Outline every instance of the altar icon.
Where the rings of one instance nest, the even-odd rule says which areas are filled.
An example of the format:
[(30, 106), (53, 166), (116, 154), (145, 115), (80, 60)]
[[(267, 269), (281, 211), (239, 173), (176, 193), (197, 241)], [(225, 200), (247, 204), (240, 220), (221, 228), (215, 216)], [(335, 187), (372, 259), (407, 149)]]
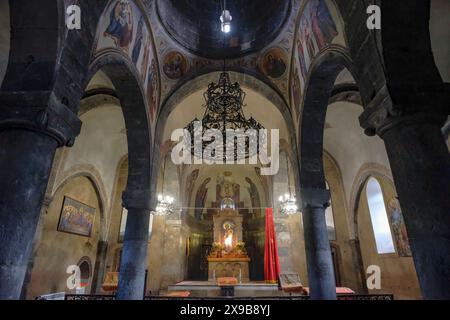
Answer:
[(210, 254), (208, 258), (208, 277), (209, 281), (217, 281), (218, 278), (229, 277), (235, 278), (240, 282), (249, 282), (249, 266), (250, 258), (248, 257), (243, 239), (242, 229), (243, 217), (235, 209), (226, 208), (221, 210), (213, 216), (214, 234), (214, 243)]

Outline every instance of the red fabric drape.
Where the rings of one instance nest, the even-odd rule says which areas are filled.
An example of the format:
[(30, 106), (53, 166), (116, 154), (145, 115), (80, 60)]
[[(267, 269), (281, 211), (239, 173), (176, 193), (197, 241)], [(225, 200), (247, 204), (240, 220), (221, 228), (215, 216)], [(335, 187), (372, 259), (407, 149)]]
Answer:
[(269, 283), (274, 283), (278, 282), (278, 278), (280, 273), (280, 269), (278, 253), (274, 224), (273, 213), (273, 208), (266, 208), (266, 227), (265, 246), (264, 267), (265, 281)]

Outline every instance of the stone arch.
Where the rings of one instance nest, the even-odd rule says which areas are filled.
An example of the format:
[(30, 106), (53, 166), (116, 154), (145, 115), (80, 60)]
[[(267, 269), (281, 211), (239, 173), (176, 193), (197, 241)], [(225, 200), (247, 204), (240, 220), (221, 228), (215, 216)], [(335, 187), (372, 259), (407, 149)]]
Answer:
[(383, 180), (391, 185), (395, 191), (395, 187), (392, 176), (389, 169), (382, 165), (375, 163), (365, 163), (360, 169), (357, 175), (354, 180), (350, 199), (351, 213), (351, 218), (350, 231), (352, 236), (358, 241), (358, 208), (359, 204), (362, 194), (362, 192), (369, 178), (372, 177)]
[[(299, 149), (300, 153), (300, 172), (301, 180), (300, 184), (302, 189), (325, 189), (325, 179), (323, 167), (323, 144), (325, 121), (329, 100), (337, 75), (346, 67), (353, 76), (355, 74), (353, 65), (350, 58), (346, 52), (337, 48), (333, 48), (322, 53), (313, 63), (308, 81), (306, 87), (302, 111), (301, 111), (299, 127), (300, 129), (298, 141), (300, 145)], [(358, 83), (357, 77), (354, 77)]]
[[(127, 131), (128, 153), (128, 158), (129, 162), (127, 187), (124, 193), (125, 204), (129, 206), (138, 206), (142, 208), (150, 209), (150, 176), (152, 143), (150, 123), (148, 111), (145, 100), (145, 92), (141, 85), (140, 78), (137, 71), (130, 61), (122, 55), (116, 52), (106, 52), (93, 61), (90, 68), (87, 79), (89, 80), (97, 71), (101, 70), (109, 77), (115, 88), (118, 99), (120, 100)], [(134, 200), (127, 203), (126, 199)]]
[(100, 218), (101, 224), (100, 239), (105, 240), (107, 236), (106, 234), (107, 226), (107, 215), (109, 208), (108, 200), (105, 187), (101, 178), (101, 175), (95, 167), (91, 165), (77, 165), (64, 172), (60, 174), (52, 189), (53, 190), (49, 190), (52, 198), (58, 191), (68, 183), (75, 178), (80, 177), (84, 177), (88, 179), (92, 184), (99, 200), (100, 210)]
[[(382, 268), (385, 285), (381, 290), (393, 293), (396, 299), (421, 299), (420, 287), (415, 263), (413, 259), (410, 255), (405, 255), (406, 251), (402, 251), (401, 243), (396, 236), (392, 218), (392, 209), (391, 204), (392, 200), (397, 199), (397, 192), (393, 181), (387, 168), (378, 164), (369, 163), (362, 167), (355, 182), (355, 192), (354, 207), (353, 216), (355, 240), (358, 244), (361, 265), (364, 273), (368, 265), (378, 265)], [(393, 247), (393, 251), (379, 251), (374, 221), (371, 217), (372, 211), (367, 193), (368, 183), (373, 179), (378, 185), (382, 195), (385, 212)], [(397, 200), (394, 205), (401, 212), (400, 205)], [(365, 286), (369, 293), (377, 292)], [(399, 273), (402, 273), (402, 279), (397, 278)], [(407, 282), (405, 289), (400, 285)], [(407, 236), (406, 244), (409, 238)]]
[[(64, 20), (62, 23), (66, 31), (61, 53), (60, 54), (60, 67), (55, 82), (54, 91), (56, 96), (61, 100), (67, 100), (68, 105), (71, 110), (77, 113), (80, 101), (83, 96), (87, 83), (92, 77), (90, 70), (99, 33), (98, 28), (107, 12), (111, 2), (110, 0), (98, 0), (94, 2), (87, 0), (79, 0), (77, 5), (79, 5), (82, 13), (82, 17), (81, 21), (82, 25), (80, 30), (75, 30), (67, 31)], [(150, 4), (150, 0), (135, 1), (140, 8), (148, 8)], [(75, 61), (79, 72), (71, 72)], [(61, 16), (65, 18), (65, 8), (62, 4)], [(152, 47), (153, 45), (153, 34), (152, 36)]]
[[(409, 105), (417, 105), (428, 106), (427, 102), (433, 85), (441, 86), (443, 81), (435, 62), (431, 44), (431, 38), (429, 26), (430, 18), (430, 0), (420, 0), (411, 5), (410, 3), (398, 1), (380, 0), (380, 6), (383, 13), (381, 17), (383, 27), (380, 31), (381, 35), (381, 42), (387, 87), (394, 103)], [(406, 14), (415, 19), (400, 19)]]
[[(170, 114), (182, 100), (192, 93), (202, 88), (206, 88), (212, 81), (217, 81), (220, 71), (215, 68), (204, 70), (203, 71), (184, 79), (175, 87), (162, 104), (158, 118), (155, 133), (154, 148), (159, 149), (164, 142), (162, 137), (167, 120)], [(229, 72), (232, 77), (232, 81), (238, 81), (242, 86), (250, 88), (260, 94), (275, 105), (280, 112), (288, 128), (294, 128), (294, 121), (288, 104), (280, 92), (275, 87), (253, 71), (242, 68), (230, 67)], [(297, 155), (297, 144), (294, 130), (289, 131), (292, 150), (291, 154), (296, 158), (292, 160), (297, 182), (298, 176), (297, 165), (294, 165), (298, 162)], [(152, 172), (153, 176), (158, 172), (161, 160), (161, 155), (154, 153)], [(152, 193), (156, 193), (156, 183), (152, 184)]]
[[(57, 68), (58, 57), (62, 42), (65, 36), (64, 31), (64, 1), (43, 0), (38, 2), (16, 1), (10, 2), (10, 17), (11, 31), (10, 58), (3, 84), (2, 85), (2, 91), (50, 91), (53, 86)], [(24, 46), (24, 43), (45, 43), (45, 51), (39, 46)], [(36, 17), (36, 12), (43, 13), (43, 15)]]
[[(352, 237), (350, 230), (350, 221), (351, 215), (349, 215), (347, 198), (343, 182), (341, 169), (336, 159), (326, 150), (324, 150), (324, 165), (327, 175), (327, 181), (330, 193), (335, 227), (336, 240), (329, 243), (338, 245), (335, 248), (336, 260), (340, 267), (336, 271), (340, 271), (340, 280), (348, 286), (354, 288), (355, 292), (366, 293), (367, 289), (365, 285), (366, 275), (363, 269), (362, 259), (358, 241)], [(343, 265), (344, 261), (351, 261), (350, 268)]]
[[(323, 166), (328, 166), (331, 179), (326, 179), (326, 184), (328, 184), (328, 188), (326, 188), (330, 190), (333, 206), (333, 215), (335, 222), (336, 233), (337, 231), (336, 221), (337, 214), (336, 216), (337, 211), (342, 211), (341, 214), (345, 216), (338, 219), (343, 219), (346, 221), (345, 225), (348, 226), (347, 219), (348, 206), (347, 205), (346, 196), (342, 177), (341, 168), (336, 160), (325, 148), (323, 153), (325, 165)], [(339, 204), (340, 210), (334, 210), (334, 206), (338, 206)], [(340, 231), (344, 234), (344, 229)]]

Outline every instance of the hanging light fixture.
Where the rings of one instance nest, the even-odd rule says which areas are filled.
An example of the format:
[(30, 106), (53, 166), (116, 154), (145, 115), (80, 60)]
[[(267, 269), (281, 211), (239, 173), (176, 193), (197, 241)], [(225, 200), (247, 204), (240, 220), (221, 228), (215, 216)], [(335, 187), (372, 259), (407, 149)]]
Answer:
[[(204, 94), (205, 103), (204, 107), (206, 108), (202, 121), (196, 118), (189, 123), (185, 129), (190, 133), (191, 154), (201, 159), (214, 160), (218, 158), (222, 158), (224, 163), (229, 161), (244, 160), (256, 155), (259, 151), (259, 146), (266, 142), (266, 138), (265, 133), (261, 131), (264, 127), (252, 117), (247, 119), (244, 114), (245, 100), (246, 94), (241, 88), (239, 82), (231, 83), (229, 72), (226, 72), (226, 59), (224, 60), (223, 72), (220, 74), (218, 83), (210, 83), (207, 90)], [(216, 154), (217, 150), (205, 155), (204, 151), (211, 143), (210, 139), (202, 140), (201, 147), (197, 147), (197, 142), (196, 137), (205, 137), (210, 130), (220, 131), (223, 143), (223, 155)], [(232, 18), (229, 10), (226, 9), (226, 0), (222, 3), (222, 14), (221, 18), (222, 26), (222, 30), (225, 34), (229, 32)], [(242, 150), (236, 141), (241, 141), (242, 135), (244, 136), (245, 144)], [(226, 38), (224, 34), (223, 44), (225, 50), (226, 42)], [(256, 136), (245, 135), (250, 132)]]
[[(223, 161), (227, 161), (226, 155), (229, 150), (234, 150), (234, 160), (240, 160), (247, 159), (256, 154), (259, 150), (259, 143), (264, 143), (266, 137), (261, 134), (259, 139), (256, 144), (250, 143), (250, 137), (245, 137), (245, 146), (244, 150), (238, 150), (238, 146), (235, 139), (230, 139), (231, 132), (247, 132), (254, 129), (256, 133), (265, 128), (251, 116), (248, 120), (244, 115), (243, 108), (246, 106), (244, 102), (246, 94), (241, 88), (239, 82), (231, 83), (229, 73), (224, 71), (220, 75), (219, 82), (210, 84), (204, 95), (206, 109), (202, 121), (196, 118), (190, 122), (186, 128), (189, 132), (191, 137), (191, 153), (199, 158), (205, 158), (204, 149), (212, 143), (209, 141), (202, 141), (202, 148), (195, 148), (196, 142), (195, 137), (199, 136), (204, 137), (208, 130), (218, 130), (222, 133), (223, 149)], [(216, 157), (216, 154), (212, 154), (212, 158)], [(195, 125), (201, 123), (200, 127)]]
[(298, 213), (297, 199), (296, 199), (295, 195), (292, 195), (291, 192), (290, 178), (289, 169), (289, 165), (287, 155), (286, 157), (286, 162), (288, 186), (289, 193), (287, 193), (283, 196), (279, 196), (279, 203), (281, 210), (280, 210), (282, 214), (291, 215)]
[(174, 204), (175, 199), (169, 195), (164, 195), (165, 172), (166, 159), (164, 157), (163, 175), (162, 188), (163, 194), (159, 194), (158, 196), (158, 200), (154, 215), (165, 216), (169, 215), (175, 212), (176, 208)]
[(288, 194), (283, 195), (285, 196), (280, 196), (279, 198), (279, 202), (282, 214), (291, 215), (296, 214), (298, 211), (298, 207), (296, 203), (296, 197), (292, 195)]
[(221, 25), (221, 31), (224, 33), (229, 33), (231, 30), (231, 25), (232, 17), (230, 11), (226, 9), (226, 0), (223, 1), (222, 13), (220, 17)]
[(156, 209), (155, 215), (159, 215), (163, 216), (172, 214), (175, 210), (174, 202), (174, 198), (170, 196), (164, 196), (160, 193), (158, 196), (158, 201)]

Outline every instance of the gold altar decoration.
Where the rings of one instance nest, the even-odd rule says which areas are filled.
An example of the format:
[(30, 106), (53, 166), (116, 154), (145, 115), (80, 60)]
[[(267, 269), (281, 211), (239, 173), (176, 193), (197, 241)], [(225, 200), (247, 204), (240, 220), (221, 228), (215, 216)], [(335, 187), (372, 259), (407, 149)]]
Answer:
[(105, 277), (105, 279), (103, 285), (102, 284), (102, 289), (107, 292), (113, 292), (117, 291), (118, 287), (119, 277), (119, 272), (108, 272)]
[(220, 277), (222, 278), (218, 278), (217, 281), (218, 286), (234, 286), (238, 284), (238, 279), (234, 277)]
[(224, 246), (220, 243), (217, 242), (212, 245), (212, 249), (208, 257), (208, 260), (213, 259), (221, 259), (248, 258), (248, 256), (245, 247), (245, 243), (243, 242), (238, 242), (235, 247), (227, 251)]
[(243, 217), (239, 212), (233, 209), (228, 208), (221, 210), (213, 216), (214, 236), (214, 243), (207, 259), (208, 263), (208, 281), (215, 281), (219, 278), (236, 278), (240, 283), (249, 281), (249, 265), (250, 259), (246, 250), (242, 235), (242, 225)]

